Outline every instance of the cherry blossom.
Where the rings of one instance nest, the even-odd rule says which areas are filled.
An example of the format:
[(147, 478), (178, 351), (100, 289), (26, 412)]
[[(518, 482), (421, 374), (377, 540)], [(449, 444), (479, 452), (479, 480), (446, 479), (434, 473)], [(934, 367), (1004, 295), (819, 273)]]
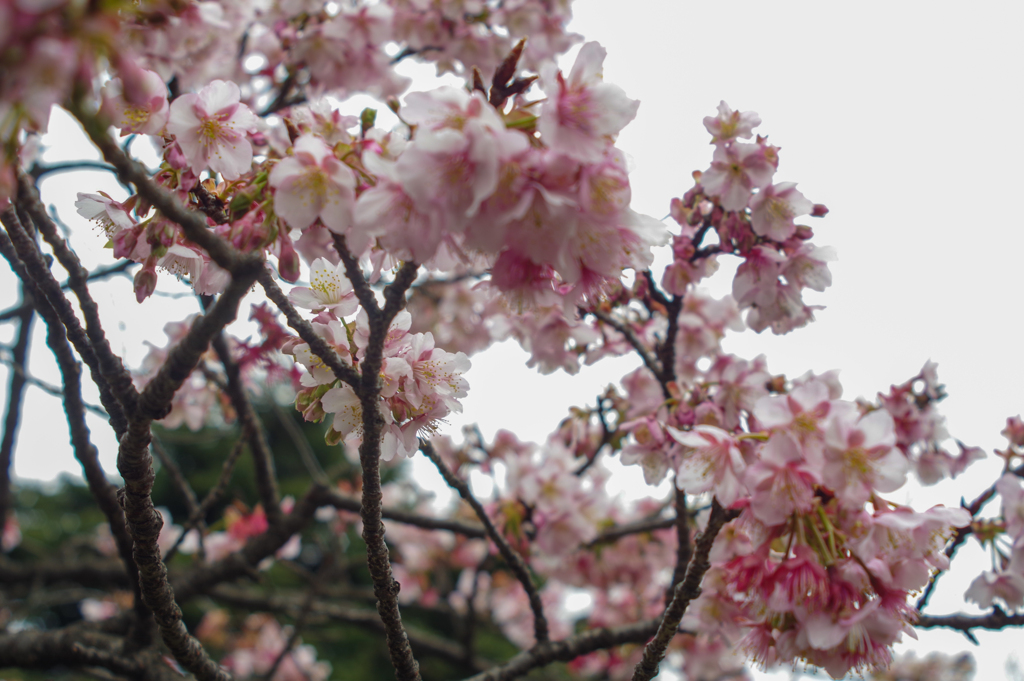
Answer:
[(127, 92), (122, 78), (114, 78), (104, 85), (101, 114), (107, 117), (113, 125), (121, 130), (122, 136), (132, 133), (160, 135), (168, 121), (169, 109), (166, 84), (159, 75), (151, 71), (140, 69), (140, 73), (135, 75), (132, 84), (136, 87)]
[(338, 160), (322, 138), (312, 134), (307, 134), (299, 137), (294, 144), (294, 155), (281, 159), (272, 169), (269, 176), (269, 184), (276, 189), (274, 196), (274, 211), (294, 229), (306, 230), (318, 219), (331, 231), (343, 235), (352, 224), (352, 209), (355, 199), (355, 178), (352, 169)]
[(751, 198), (749, 203), (751, 211), (751, 226), (756, 234), (781, 242), (792, 236), (796, 229), (793, 218), (811, 213), (813, 206), (796, 188), (796, 183), (786, 182), (764, 187)]
[(543, 88), (547, 98), (541, 109), (538, 127), (545, 142), (550, 148), (583, 161), (595, 161), (600, 158), (608, 141), (635, 117), (640, 101), (629, 99), (618, 85), (602, 82), (603, 64), (607, 51), (596, 42), (583, 44), (567, 80), (560, 72), (556, 74), (553, 66), (542, 73)]
[(760, 144), (741, 143), (737, 142), (727, 147), (716, 147), (711, 167), (701, 175), (701, 184), (709, 194), (720, 198), (721, 204), (725, 210), (738, 211), (746, 208), (753, 190), (768, 187), (777, 167), (777, 155), (772, 147)]
[(115, 201), (105, 194), (80, 193), (75, 205), (80, 215), (96, 223), (107, 237), (113, 239), (121, 232), (134, 226), (134, 222), (129, 215), (129, 210), (124, 204)]
[(746, 467), (736, 440), (724, 431), (713, 426), (697, 425), (690, 431), (681, 431), (671, 426), (667, 427), (668, 434), (685, 447), (677, 472), (676, 483), (679, 488), (695, 493), (713, 490), (722, 505), (728, 507), (735, 503), (746, 490), (739, 477)]
[(231, 81), (215, 80), (198, 92), (182, 95), (171, 104), (167, 129), (175, 138), (191, 167), (197, 171), (208, 168), (223, 175), (228, 180), (236, 179), (249, 170), (253, 158), (252, 147), (245, 134), (256, 131), (256, 118), (250, 109), (240, 102), (240, 92), (237, 84)]
[(356, 311), (358, 303), (351, 283), (345, 275), (342, 263), (333, 266), (326, 258), (317, 258), (312, 264), (310, 270), (310, 287), (294, 287), (289, 294), (289, 299), (294, 305), (317, 312), (328, 310), (339, 317), (345, 317)]
[(712, 144), (726, 144), (737, 138), (750, 139), (753, 135), (753, 129), (761, 124), (761, 118), (754, 112), (741, 112), (732, 110), (723, 99), (718, 106), (718, 112), (717, 116), (704, 117), (703, 123), (708, 132), (712, 134)]

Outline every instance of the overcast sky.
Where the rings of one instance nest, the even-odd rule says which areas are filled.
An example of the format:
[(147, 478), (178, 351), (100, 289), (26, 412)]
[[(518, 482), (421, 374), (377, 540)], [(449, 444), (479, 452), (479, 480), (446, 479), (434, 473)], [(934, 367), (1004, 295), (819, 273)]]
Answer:
[[(846, 398), (868, 397), (914, 375), (927, 359), (936, 361), (950, 397), (941, 405), (953, 436), (990, 451), (1006, 442), (999, 435), (1007, 417), (1024, 411), (1021, 289), (1022, 220), (1018, 211), (1024, 145), (1017, 121), (1022, 110), (1024, 3), (878, 2), (711, 2), (579, 0), (572, 29), (608, 48), (605, 77), (642, 102), (636, 120), (621, 134), (618, 145), (632, 157), (633, 208), (661, 219), (671, 200), (691, 187), (690, 172), (708, 167), (712, 150), (701, 122), (724, 98), (734, 109), (758, 111), (764, 123), (758, 130), (782, 149), (777, 181), (796, 181), (807, 198), (830, 207), (828, 218), (812, 221), (818, 244), (835, 246), (840, 260), (831, 266), (835, 285), (813, 301), (827, 306), (812, 325), (783, 337), (748, 333), (727, 339), (726, 350), (748, 357), (766, 353), (771, 372), (791, 375), (840, 368)], [(505, 426), (526, 439), (543, 439), (573, 403), (583, 404), (638, 363), (629, 357), (586, 369), (578, 377), (539, 377), (522, 366), (526, 358), (516, 347), (504, 346), (474, 360), (464, 418), (453, 419), (451, 427), (478, 420), (486, 434)], [(136, 366), (146, 352), (141, 337), (163, 346), (162, 324), (198, 309), (193, 298), (157, 298), (140, 307), (125, 293), (131, 283), (120, 280), (94, 287), (115, 349)], [(30, 387), (15, 469), (20, 477), (51, 479), (62, 470), (76, 471), (58, 401)], [(991, 458), (960, 479), (928, 490), (907, 489), (895, 496), (922, 506), (973, 497), (993, 480), (999, 463)], [(46, 181), (44, 200), (55, 203), (68, 222), (81, 228), (73, 209), (74, 192), (102, 189), (124, 196), (108, 176), (90, 173), (70, 185), (58, 178)], [(1004, 678), (1003, 663), (1014, 638), (978, 635), (997, 654), (977, 655), (980, 680)], [(936, 614), (954, 610), (971, 575), (946, 577), (934, 602)], [(38, 327), (31, 366), (38, 377), (60, 383)], [(962, 636), (946, 632), (921, 632), (923, 647), (957, 651), (971, 647)], [(115, 443), (101, 419), (90, 419), (107, 471), (114, 471)], [(87, 267), (111, 262), (98, 237), (92, 247), (76, 242)], [(62, 136), (46, 157), (50, 161), (81, 156), (82, 150)], [(727, 293), (734, 265), (725, 260), (714, 292)], [(1, 290), (15, 285), (5, 266), (0, 273)], [(10, 342), (14, 325), (0, 327), (0, 342)], [(512, 394), (514, 410), (498, 411)], [(58, 114), (54, 130), (66, 128)]]

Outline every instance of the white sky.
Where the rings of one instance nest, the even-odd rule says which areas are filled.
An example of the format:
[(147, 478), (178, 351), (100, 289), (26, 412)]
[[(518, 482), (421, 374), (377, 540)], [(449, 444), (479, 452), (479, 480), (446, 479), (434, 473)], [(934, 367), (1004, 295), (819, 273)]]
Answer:
[[(1024, 411), (1020, 263), (1024, 240), (1018, 204), (1024, 143), (1019, 132), (1005, 128), (1024, 107), (1022, 88), (1024, 2), (876, 2), (705, 2), (578, 0), (572, 29), (608, 48), (605, 77), (642, 102), (636, 120), (621, 134), (618, 145), (633, 158), (633, 208), (659, 218), (667, 214), (669, 200), (691, 187), (690, 171), (708, 167), (712, 150), (701, 122), (724, 98), (734, 109), (758, 111), (764, 123), (758, 130), (782, 149), (777, 181), (796, 181), (807, 198), (830, 207), (829, 217), (811, 222), (818, 244), (835, 246), (841, 259), (832, 265), (834, 286), (812, 301), (828, 306), (813, 324), (784, 337), (748, 333), (727, 340), (726, 350), (748, 357), (766, 353), (771, 372), (793, 375), (839, 368), (848, 399), (874, 394), (915, 374), (927, 359), (936, 361), (950, 397), (941, 404), (953, 436), (989, 451), (1006, 443), (999, 435), (1007, 417)], [(477, 421), (487, 435), (504, 426), (526, 439), (542, 440), (573, 404), (583, 404), (638, 363), (627, 357), (585, 369), (578, 377), (540, 377), (523, 366), (526, 356), (507, 344), (473, 360), (465, 418), (451, 420), (453, 435), (460, 424)], [(145, 353), (141, 337), (163, 346), (162, 325), (197, 310), (194, 299), (157, 298), (137, 307), (126, 279), (93, 287), (115, 349), (136, 366)], [(30, 386), (14, 469), (21, 478), (52, 479), (59, 471), (76, 471), (58, 401)], [(991, 458), (963, 477), (928, 490), (907, 489), (894, 496), (923, 506), (972, 498), (993, 480), (999, 463)], [(73, 209), (74, 192), (105, 189), (117, 197), (124, 194), (105, 174), (91, 174), (71, 185), (56, 178), (45, 183), (45, 201), (55, 203), (70, 225), (81, 226)], [(1005, 634), (978, 633), (984, 647), (974, 650), (981, 680), (1005, 678), (1004, 659), (1020, 639), (1020, 630)], [(932, 613), (955, 611), (971, 574), (944, 577)], [(963, 650), (972, 647), (958, 633), (921, 631), (921, 649)], [(45, 348), (40, 324), (32, 357), (32, 373), (55, 384), (60, 378)], [(114, 471), (115, 443), (102, 420), (89, 417), (107, 471)], [(97, 243), (75, 242), (87, 267), (111, 262)], [(60, 140), (46, 160), (81, 157), (81, 147)], [(5, 266), (0, 273), (0, 291), (15, 286)], [(726, 260), (715, 293), (728, 292)], [(14, 325), (0, 325), (0, 342), (10, 342)], [(161, 289), (181, 292), (183, 288), (166, 282)], [(0, 366), (0, 382), (7, 385), (7, 369)]]

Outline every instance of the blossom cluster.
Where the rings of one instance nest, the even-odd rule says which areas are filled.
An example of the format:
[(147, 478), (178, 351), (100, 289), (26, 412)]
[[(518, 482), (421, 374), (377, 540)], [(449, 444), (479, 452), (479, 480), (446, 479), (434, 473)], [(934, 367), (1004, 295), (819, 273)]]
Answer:
[(1000, 454), (1005, 458), (1008, 467), (1016, 463), (1016, 467), (1004, 473), (995, 484), (995, 490), (1001, 500), (1001, 519), (991, 524), (976, 520), (975, 535), (981, 542), (991, 545), (993, 560), (993, 569), (984, 572), (974, 579), (965, 594), (966, 600), (974, 602), (983, 608), (990, 608), (997, 600), (1009, 611), (1024, 611), (1024, 482), (1019, 462), (1024, 458), (1024, 421), (1018, 416), (1008, 419), (1003, 434), (1009, 441), (1007, 449)]
[(891, 658), (891, 647), (915, 622), (915, 611), (907, 603), (908, 595), (926, 586), (933, 570), (949, 567), (943, 547), (955, 529), (971, 523), (967, 510), (938, 507), (919, 513), (881, 498), (904, 484), (910, 464), (897, 444), (897, 427), (888, 410), (840, 400), (841, 389), (834, 375), (809, 376), (771, 391), (764, 368), (754, 370), (756, 390), (740, 391), (718, 384), (713, 396), (734, 398), (731, 418), (712, 397), (694, 409), (682, 400), (658, 400), (653, 377), (634, 376), (623, 383), (630, 389), (630, 404), (646, 405), (622, 424), (634, 441), (623, 448), (623, 462), (643, 465), (648, 482), (656, 482), (672, 469), (676, 485), (690, 494), (711, 493), (724, 506), (740, 510), (740, 516), (724, 528), (714, 546), (702, 596), (687, 613), (688, 628), (716, 632), (727, 640), (740, 640), (757, 662), (767, 665), (803, 660), (826, 669), (837, 679), (849, 670), (885, 666)]
[[(447, 414), (461, 411), (460, 399), (467, 395), (468, 383), (463, 375), (471, 365), (465, 353), (452, 353), (436, 347), (432, 333), (409, 333), (412, 317), (407, 311), (401, 311), (391, 323), (386, 336), (380, 373), (380, 412), (385, 420), (381, 458), (407, 457), (418, 449), (418, 436), (421, 430), (430, 434)], [(289, 296), (294, 305), (318, 312), (312, 327), (350, 366), (358, 369), (364, 357), (369, 338), (368, 317), (363, 309), (351, 322), (343, 318), (355, 313), (358, 306), (351, 285), (340, 265), (334, 266), (324, 258), (313, 262), (310, 287), (296, 287)], [(330, 413), (333, 418), (326, 439), (333, 444), (345, 440), (352, 446), (361, 441), (363, 432), (362, 402), (352, 386), (336, 378), (331, 370), (297, 337), (283, 347), (305, 369), (296, 403), (307, 420), (321, 421)]]

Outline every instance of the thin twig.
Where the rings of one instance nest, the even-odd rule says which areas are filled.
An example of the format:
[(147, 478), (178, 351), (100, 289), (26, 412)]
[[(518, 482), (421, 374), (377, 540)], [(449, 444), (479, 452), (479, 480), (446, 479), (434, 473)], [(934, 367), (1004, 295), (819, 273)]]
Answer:
[[(224, 368), (227, 379), (226, 392), (236, 412), (239, 423), (248, 439), (253, 460), (258, 491), (269, 523), (278, 524), (281, 520), (280, 499), (273, 459), (262, 423), (246, 393), (241, 378), (240, 367), (232, 356), (224, 334), (219, 332), (213, 340), (212, 345)], [(211, 305), (211, 301), (203, 296), (204, 309)]]
[(456, 476), (446, 465), (428, 441), (420, 440), (420, 450), (437, 468), (449, 486), (459, 492), (460, 496), (469, 504), (484, 526), (488, 536), (497, 547), (499, 552), (523, 587), (528, 597), (533, 616), (534, 636), (537, 643), (543, 643), (549, 641), (548, 625), (540, 595), (524, 560), (511, 546), (496, 528), (480, 502), (474, 496), (466, 483)]
[(317, 459), (312, 447), (292, 418), (273, 398), (271, 404), (276, 416), (295, 446), (307, 470), (314, 481), (326, 487), (330, 487), (330, 481), (324, 470)]
[[(663, 375), (663, 369), (658, 360), (648, 349), (631, 328), (626, 324), (616, 319), (609, 314), (597, 309), (591, 310), (581, 310), (581, 312), (592, 314), (601, 322), (611, 327), (623, 335), (629, 343), (639, 355), (646, 367), (659, 377)], [(669, 396), (666, 389), (666, 398)]]
[[(36, 387), (40, 389), (51, 396), (63, 398), (63, 390), (59, 387), (44, 381), (26, 373), (22, 367), (15, 363), (13, 359), (1, 358), (0, 362), (11, 367), (13, 372), (23, 376), (25, 383)], [(109, 416), (105, 409), (98, 405), (91, 403), (83, 402), (83, 407), (87, 410), (99, 416), (106, 418)]]
[[(424, 516), (398, 509), (381, 508), (382, 518), (431, 530), (444, 530), (472, 538), (485, 538), (487, 534), (483, 526), (447, 519)], [(326, 494), (325, 503), (338, 509), (356, 513), (361, 513), (361, 503), (359, 499), (342, 494), (336, 491), (331, 491)]]
[(244, 436), (237, 439), (225, 461), (217, 481), (212, 489), (208, 492), (199, 505), (182, 526), (183, 530), (173, 546), (168, 550), (163, 559), (165, 563), (169, 562), (178, 550), (189, 532), (203, 524), (204, 517), (214, 505), (219, 502), (231, 479), (234, 468), (244, 449), (246, 439)]

